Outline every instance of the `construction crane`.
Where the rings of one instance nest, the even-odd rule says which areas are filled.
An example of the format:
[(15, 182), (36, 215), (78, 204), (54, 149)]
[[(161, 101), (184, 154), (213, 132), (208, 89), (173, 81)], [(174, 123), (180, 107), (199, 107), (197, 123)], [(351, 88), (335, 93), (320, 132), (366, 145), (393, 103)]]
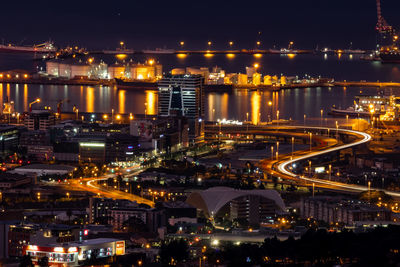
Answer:
[(377, 10), (377, 20), (376, 29), (379, 35), (378, 45), (382, 46), (393, 45), (398, 41), (398, 37), (395, 30), (392, 26), (388, 24), (382, 15), (381, 8), (381, 4), (380, 0), (376, 0)]
[(69, 101), (69, 99), (62, 99), (64, 100), (59, 100), (57, 103), (57, 112), (60, 116), (61, 114), (62, 105), (65, 101), (66, 102), (68, 103)]

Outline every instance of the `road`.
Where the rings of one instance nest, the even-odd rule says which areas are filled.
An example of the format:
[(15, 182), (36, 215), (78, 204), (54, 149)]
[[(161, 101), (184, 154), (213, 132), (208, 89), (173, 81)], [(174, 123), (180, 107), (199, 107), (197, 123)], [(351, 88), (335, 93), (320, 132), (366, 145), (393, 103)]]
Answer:
[[(332, 146), (326, 146), (326, 148), (316, 151), (315, 150), (309, 151), (302, 151), (302, 153), (296, 155), (292, 158), (288, 157), (283, 158), (276, 166), (276, 172), (284, 179), (288, 179), (297, 181), (301, 181), (307, 185), (323, 188), (350, 193), (357, 193), (370, 190), (367, 186), (348, 184), (338, 182), (300, 176), (290, 171), (288, 167), (294, 163), (305, 160), (328, 153), (334, 152), (353, 147), (367, 143), (371, 140), (371, 136), (366, 133), (344, 129), (339, 129), (338, 131), (343, 134), (348, 134), (358, 136), (358, 140), (351, 143)], [(393, 197), (400, 198), (400, 193), (376, 188), (369, 188), (372, 190), (380, 190)], [(315, 127), (306, 127), (308, 129), (328, 130), (328, 128)], [(332, 131), (336, 131), (336, 128), (329, 128)], [(300, 127), (292, 126), (296, 128), (304, 128), (304, 127)]]
[[(91, 192), (97, 195), (104, 197), (115, 199), (124, 199), (132, 201), (135, 201), (140, 204), (146, 204), (154, 208), (154, 202), (136, 195), (121, 191), (117, 189), (112, 188), (108, 188), (97, 184), (98, 181), (106, 180), (110, 178), (114, 178), (117, 176), (114, 174), (109, 174), (99, 177), (93, 177), (81, 179), (71, 179), (69, 184), (65, 184), (64, 186), (66, 190), (71, 190), (71, 191), (75, 190)], [(128, 175), (133, 175), (140, 172), (140, 170), (135, 171)]]

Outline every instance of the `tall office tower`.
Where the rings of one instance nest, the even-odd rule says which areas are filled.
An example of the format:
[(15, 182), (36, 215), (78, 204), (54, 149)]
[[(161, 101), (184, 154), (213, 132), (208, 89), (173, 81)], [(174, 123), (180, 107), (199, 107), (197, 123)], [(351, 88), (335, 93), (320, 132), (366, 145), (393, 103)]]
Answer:
[(189, 138), (191, 141), (198, 142), (202, 140), (204, 136), (204, 124), (203, 120), (204, 114), (204, 92), (203, 87), (204, 83), (204, 79), (202, 75), (191, 75), (185, 74), (183, 75), (168, 75), (159, 81), (158, 114), (163, 117), (170, 116), (181, 116), (187, 118), (189, 126)]

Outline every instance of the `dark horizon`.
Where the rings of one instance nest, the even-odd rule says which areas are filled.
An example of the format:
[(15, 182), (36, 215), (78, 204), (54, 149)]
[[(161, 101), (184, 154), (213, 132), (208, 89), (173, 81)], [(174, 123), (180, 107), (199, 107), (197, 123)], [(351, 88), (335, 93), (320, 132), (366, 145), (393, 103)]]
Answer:
[[(93, 49), (111, 49), (117, 47), (120, 41), (124, 41), (129, 48), (141, 49), (161, 47), (178, 48), (180, 41), (185, 41), (186, 49), (201, 49), (207, 47), (207, 41), (212, 41), (214, 47), (219, 49), (227, 47), (229, 41), (233, 41), (236, 48), (254, 48), (257, 40), (261, 40), (263, 48), (286, 47), (290, 40), (295, 42), (295, 47), (311, 49), (324, 46), (347, 48), (353, 43), (353, 48), (373, 49), (376, 42), (376, 4), (375, 0), (363, 1), (348, 1), (342, 0), (321, 2), (316, 0), (299, 1), (291, 0), (276, 1), (272, 3), (258, 0), (248, 4), (244, 2), (237, 3), (215, 2), (208, 0), (194, 4), (184, 1), (162, 2), (137, 2), (118, 0), (105, 4), (100, 1), (69, 1), (64, 7), (47, 0), (36, 2), (21, 3), (8, 1), (2, 4), (3, 14), (1, 18), (0, 40), (17, 44), (30, 44), (42, 42), (51, 38), (58, 46), (77, 45)], [(388, 23), (396, 28), (400, 28), (400, 18), (396, 15), (400, 7), (400, 2), (393, 0), (382, 0), (382, 13)]]

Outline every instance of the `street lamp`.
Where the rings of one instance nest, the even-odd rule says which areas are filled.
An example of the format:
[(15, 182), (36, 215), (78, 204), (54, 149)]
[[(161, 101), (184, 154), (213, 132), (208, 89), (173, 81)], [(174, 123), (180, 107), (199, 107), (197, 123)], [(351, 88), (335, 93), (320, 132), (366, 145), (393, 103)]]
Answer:
[(311, 177), (311, 168), (312, 164), (311, 160), (309, 160), (309, 177)]
[(272, 145), (271, 147), (271, 160), (273, 160), (273, 154), (274, 156), (273, 151), (274, 149)]
[(182, 49), (185, 43), (184, 41), (181, 41), (180, 44), (181, 48), (182, 46)]
[(41, 101), (40, 98), (38, 98), (36, 99), (30, 103), (29, 104), (29, 110), (31, 113), (32, 109), (32, 105), (35, 103), (39, 103)]
[(113, 124), (114, 116), (114, 109), (110, 110), (112, 111), (111, 120), (112, 125)]
[(208, 47), (211, 47), (212, 43), (211, 41), (208, 41), (207, 45), (208, 43)]
[(276, 144), (277, 147), (276, 158), (278, 161), (279, 149), (279, 141), (277, 141)]
[(233, 45), (233, 41), (230, 41), (229, 44), (231, 48)]
[(291, 138), (292, 144), (292, 152), (291, 155), (293, 159), (294, 147), (294, 142), (295, 138), (293, 137)]
[(306, 124), (306, 114), (304, 114), (304, 128)]
[(309, 133), (310, 137), (310, 153), (312, 150), (312, 133), (311, 132)]
[(329, 164), (329, 180), (331, 180), (332, 166), (333, 165)]
[(320, 122), (322, 128), (323, 114), (323, 110), (322, 108), (320, 112), (321, 114), (321, 121)]

